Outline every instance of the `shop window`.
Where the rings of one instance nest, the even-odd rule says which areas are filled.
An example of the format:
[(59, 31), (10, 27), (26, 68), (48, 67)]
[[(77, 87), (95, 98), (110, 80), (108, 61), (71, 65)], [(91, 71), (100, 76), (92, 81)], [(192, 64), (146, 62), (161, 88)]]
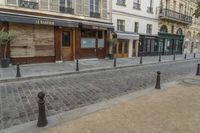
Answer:
[(104, 31), (98, 31), (98, 48), (104, 48)]
[(96, 48), (96, 31), (94, 30), (82, 30), (81, 33), (81, 48)]
[(63, 32), (62, 35), (62, 46), (65, 47), (70, 47), (70, 32)]

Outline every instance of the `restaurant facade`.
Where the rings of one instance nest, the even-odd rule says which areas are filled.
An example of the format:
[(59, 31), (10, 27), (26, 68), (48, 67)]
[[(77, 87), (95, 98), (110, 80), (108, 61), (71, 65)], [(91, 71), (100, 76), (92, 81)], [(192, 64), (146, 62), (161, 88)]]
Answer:
[[(8, 49), (7, 54), (12, 64), (21, 63), (25, 64), (30, 63), (52, 62), (56, 62), (69, 61), (77, 59), (100, 58), (104, 58), (108, 56), (108, 53), (110, 33), (113, 28), (108, 11), (109, 13), (109, 0), (100, 0), (98, 4), (95, 0), (93, 2), (88, 0), (81, 1), (77, 0), (72, 2), (71, 4), (63, 3), (66, 0), (57, 0), (58, 4), (52, 7), (52, 3), (46, 3), (47, 5), (49, 4), (48, 10), (43, 10), (45, 4), (40, 1), (34, 2), (24, 1), (24, 3), (8, 3), (8, 1), (4, 2), (5, 6), (1, 6), (0, 17), (0, 28), (6, 30), (10, 31), (14, 31), (16, 35), (15, 41), (9, 45)], [(0, 56), (2, 56), (2, 47)]]

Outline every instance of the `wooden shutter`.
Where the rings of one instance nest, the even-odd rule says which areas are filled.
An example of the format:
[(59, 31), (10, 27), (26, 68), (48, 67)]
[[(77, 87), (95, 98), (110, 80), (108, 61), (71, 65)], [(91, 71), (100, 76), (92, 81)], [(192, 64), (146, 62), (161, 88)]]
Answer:
[(49, 0), (40, 0), (40, 9), (45, 10), (49, 10)]
[(51, 0), (50, 5), (50, 10), (53, 11), (57, 11), (58, 13), (59, 9), (59, 0)]
[(102, 4), (102, 18), (107, 18), (107, 0), (101, 0)]
[(9, 5), (13, 5), (17, 6), (17, 0), (7, 0), (7, 4)]
[(84, 0), (84, 16), (90, 16), (90, 0)]

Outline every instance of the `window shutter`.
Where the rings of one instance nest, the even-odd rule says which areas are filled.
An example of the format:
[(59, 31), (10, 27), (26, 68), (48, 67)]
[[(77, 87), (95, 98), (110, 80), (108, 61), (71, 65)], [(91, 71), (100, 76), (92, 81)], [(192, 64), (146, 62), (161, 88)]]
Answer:
[(9, 5), (13, 5), (17, 6), (17, 0), (7, 0), (7, 4)]
[(90, 0), (84, 0), (84, 14), (85, 16), (89, 16), (90, 14)]
[(44, 10), (48, 10), (49, 9), (48, 5), (49, 7), (49, 0), (40, 0), (40, 9)]
[(102, 3), (102, 18), (107, 18), (107, 0), (103, 0), (101, 1)]
[(50, 10), (53, 11), (57, 11), (58, 13), (59, 9), (59, 1), (57, 0), (51, 0), (50, 5)]

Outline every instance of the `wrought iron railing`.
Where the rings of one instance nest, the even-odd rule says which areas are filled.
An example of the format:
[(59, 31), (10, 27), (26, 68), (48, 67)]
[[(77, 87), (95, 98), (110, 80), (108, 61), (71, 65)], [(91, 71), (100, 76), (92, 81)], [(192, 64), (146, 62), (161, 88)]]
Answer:
[(19, 7), (27, 8), (32, 9), (38, 9), (39, 7), (39, 3), (25, 0), (20, 0), (18, 1), (19, 3)]
[(68, 7), (60, 6), (60, 11), (61, 13), (65, 13), (74, 14), (74, 9), (70, 7)]
[(192, 16), (189, 16), (175, 11), (167, 9), (161, 9), (159, 15), (160, 18), (164, 18), (163, 17), (175, 20), (176, 21), (180, 21), (185, 23), (192, 24)]
[(100, 13), (96, 12), (90, 12), (90, 17), (99, 18), (100, 18)]

